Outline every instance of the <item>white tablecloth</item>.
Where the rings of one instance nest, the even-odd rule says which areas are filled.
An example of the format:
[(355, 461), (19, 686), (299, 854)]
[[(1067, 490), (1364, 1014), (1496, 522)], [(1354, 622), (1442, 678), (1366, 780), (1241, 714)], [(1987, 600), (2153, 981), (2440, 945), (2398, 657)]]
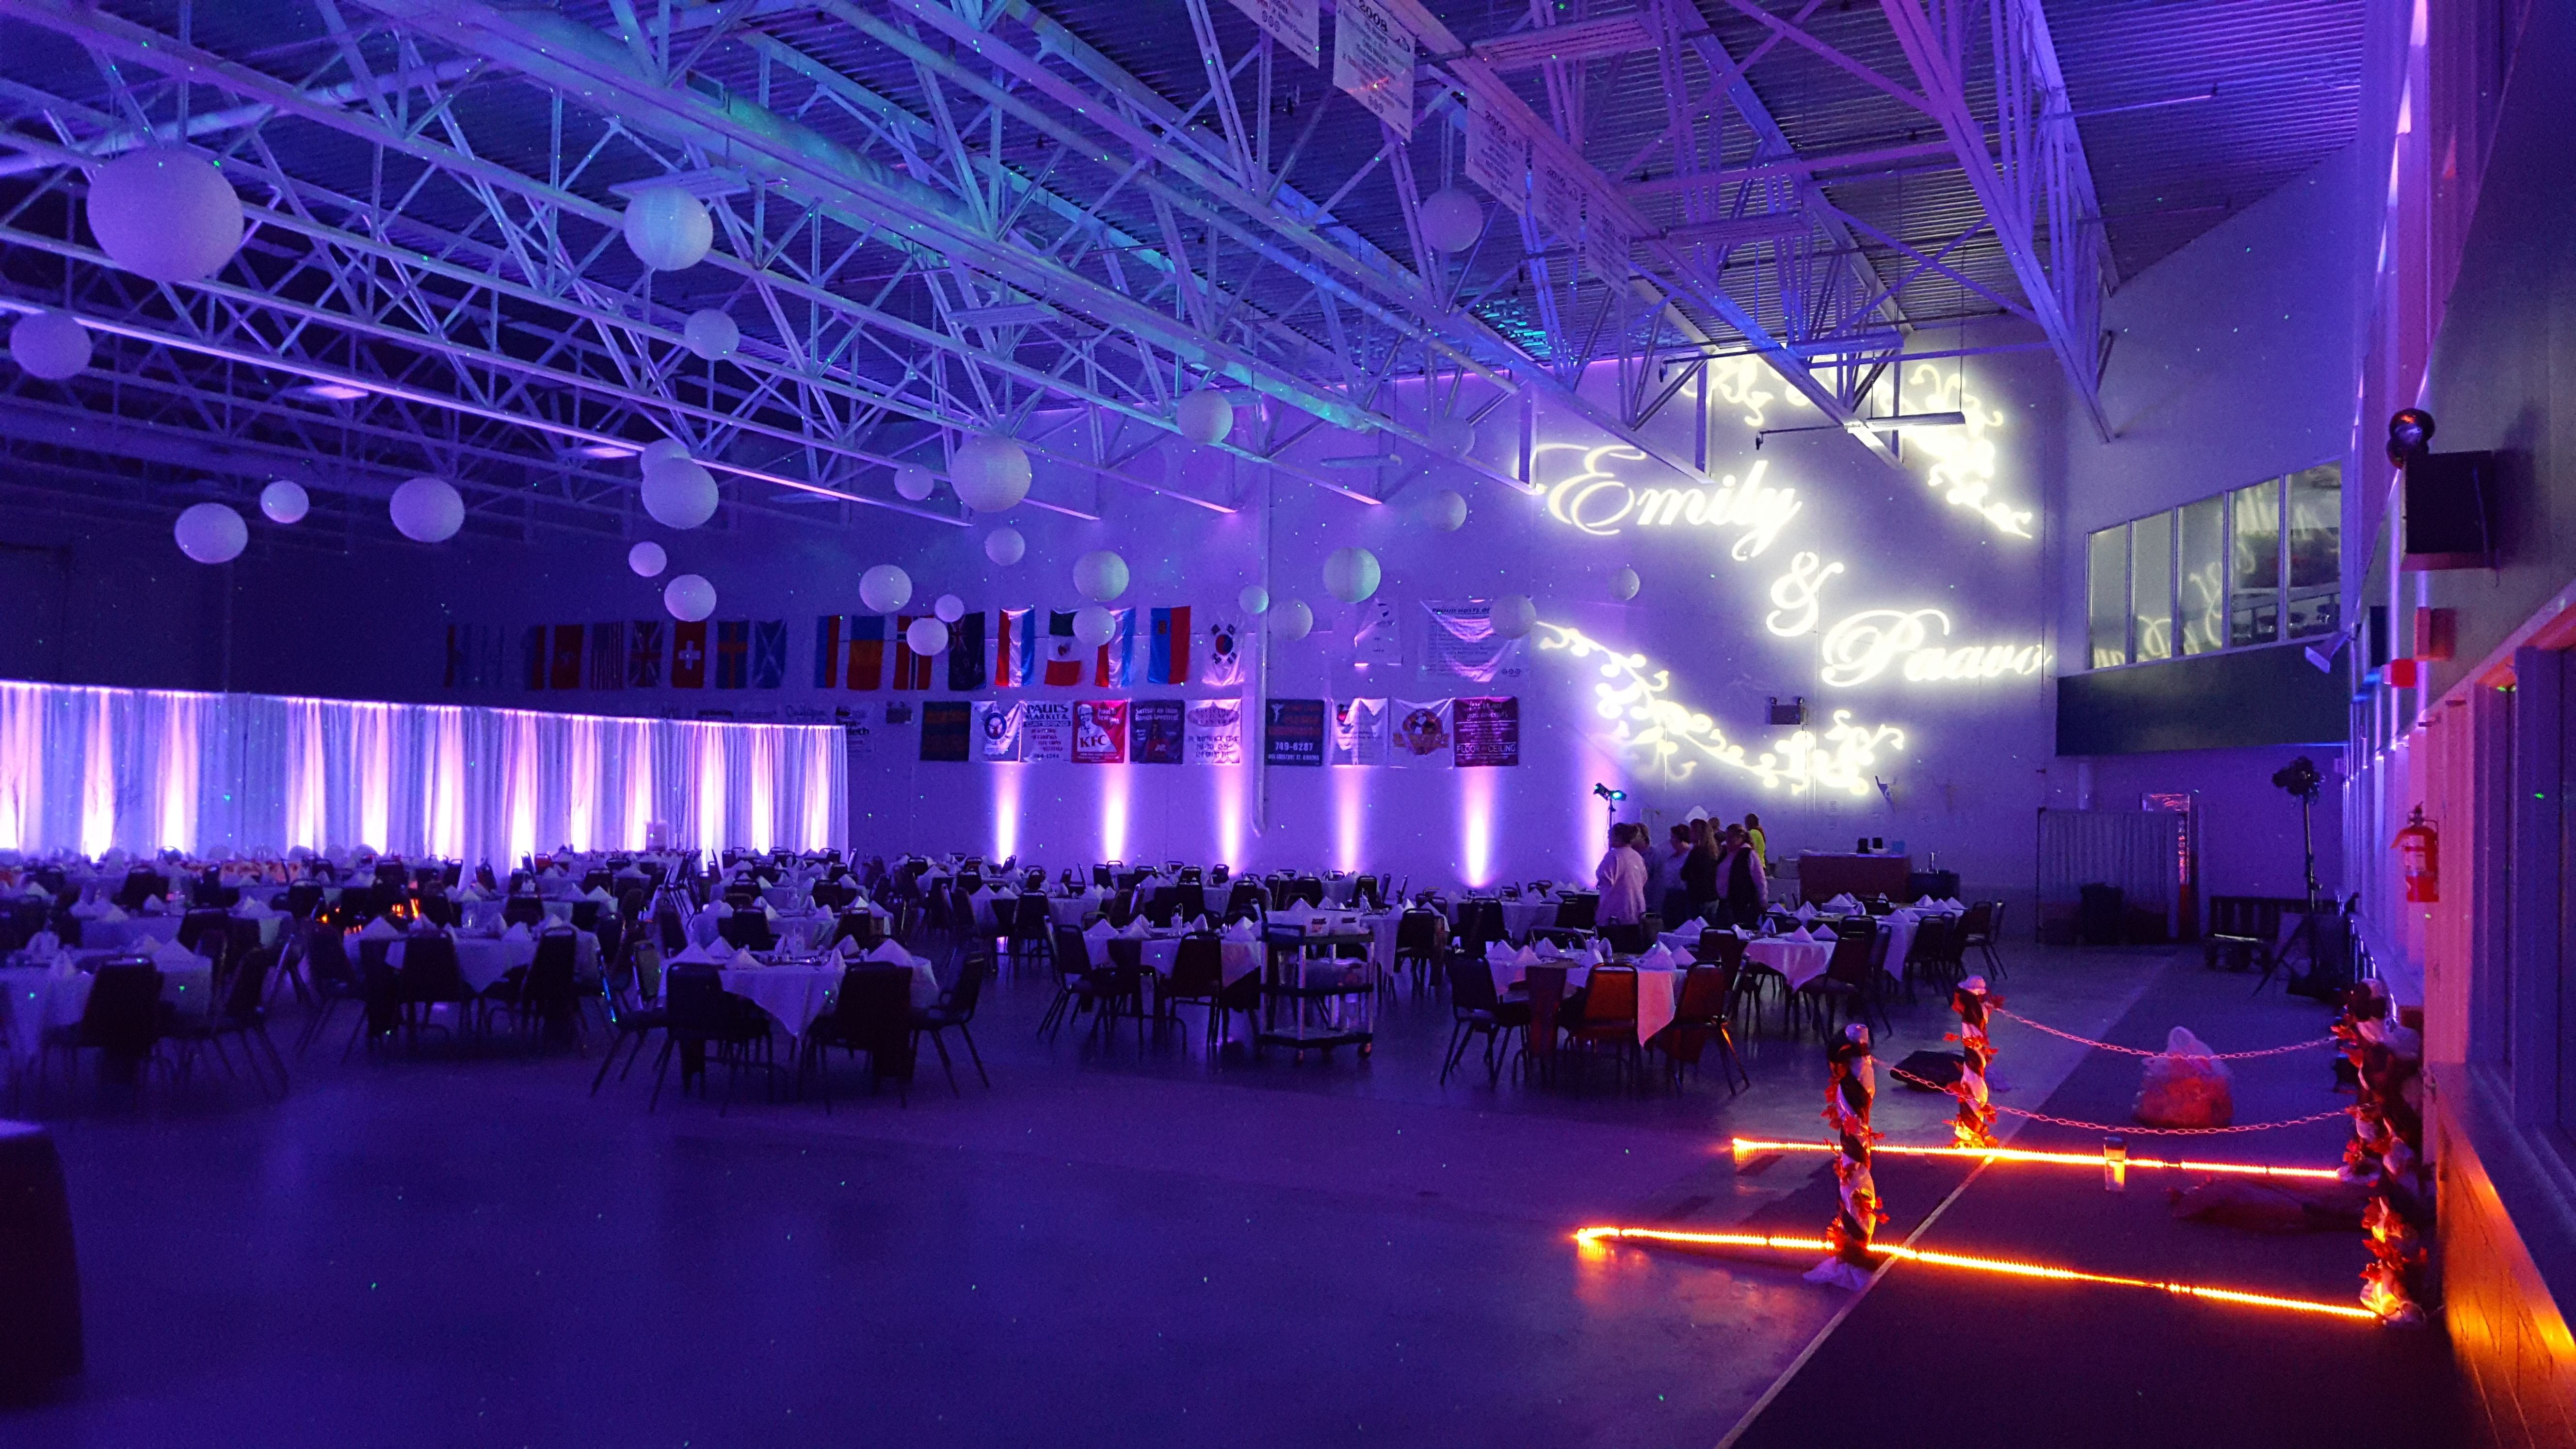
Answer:
[(103, 921), (92, 918), (81, 921), (81, 950), (102, 949), (120, 950), (131, 948), (140, 939), (147, 936), (163, 943), (176, 938), (180, 918), (164, 915), (129, 916), (121, 921)]
[[(1229, 986), (1246, 976), (1258, 973), (1266, 958), (1266, 949), (1260, 941), (1235, 941), (1220, 939), (1220, 979)], [(1176, 968), (1181, 935), (1149, 937), (1139, 943), (1139, 964), (1167, 979)], [(1089, 943), (1095, 952), (1105, 954), (1105, 949), (1095, 942)]]
[[(1642, 1045), (1671, 1023), (1677, 1013), (1678, 990), (1685, 973), (1679, 969), (1639, 967), (1637, 971), (1638, 987), (1637, 1040)], [(1515, 961), (1487, 961), (1499, 996), (1524, 979), (1527, 969)], [(1588, 964), (1566, 963), (1568, 992), (1582, 988), (1588, 981), (1591, 969)]]
[(1748, 942), (1745, 959), (1777, 970), (1793, 989), (1823, 975), (1830, 961), (1835, 942), (1803, 942), (1779, 938), (1766, 938)]
[[(886, 963), (829, 961), (745, 968), (723, 966), (718, 971), (724, 990), (753, 1001), (782, 1025), (790, 1035), (802, 1038), (815, 1020), (832, 1009), (843, 974), (853, 966), (881, 965)], [(913, 955), (910, 1001), (915, 1010), (936, 1004), (940, 989), (929, 960)]]
[[(1500, 901), (1505, 933), (1514, 940), (1524, 939), (1532, 929), (1554, 926), (1560, 904), (1551, 898), (1508, 898)], [(1456, 927), (1460, 907), (1468, 903), (1463, 900), (1449, 902), (1448, 910), (1452, 927)]]
[[(484, 937), (459, 934), (453, 938), (461, 977), (476, 993), (484, 992), (500, 982), (510, 970), (531, 965), (537, 948), (537, 938)], [(577, 972), (594, 973), (598, 970), (598, 938), (590, 932), (575, 932)], [(408, 942), (395, 942), (387, 952), (388, 965), (400, 969)]]
[[(87, 970), (58, 975), (45, 967), (0, 967), (0, 1016), (5, 1016), (6, 1041), (13, 1056), (30, 1059), (40, 1050), (43, 1033), (49, 1028), (74, 1025), (82, 1018), (95, 977)], [(194, 966), (163, 967), (162, 997), (181, 1015), (202, 1017), (212, 1010), (212, 963), (200, 957)]]

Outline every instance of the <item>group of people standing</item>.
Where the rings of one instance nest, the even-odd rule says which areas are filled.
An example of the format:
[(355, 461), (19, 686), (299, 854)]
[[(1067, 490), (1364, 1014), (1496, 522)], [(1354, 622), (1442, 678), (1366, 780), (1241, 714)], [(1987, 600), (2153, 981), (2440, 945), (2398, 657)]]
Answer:
[(1766, 840), (1757, 814), (1748, 813), (1741, 823), (1724, 824), (1696, 812), (1689, 821), (1672, 826), (1666, 848), (1655, 850), (1645, 825), (1619, 822), (1611, 827), (1607, 850), (1595, 874), (1601, 895), (1595, 919), (1604, 926), (1639, 922), (1652, 903), (1668, 924), (1696, 918), (1720, 925), (1757, 923), (1767, 900)]

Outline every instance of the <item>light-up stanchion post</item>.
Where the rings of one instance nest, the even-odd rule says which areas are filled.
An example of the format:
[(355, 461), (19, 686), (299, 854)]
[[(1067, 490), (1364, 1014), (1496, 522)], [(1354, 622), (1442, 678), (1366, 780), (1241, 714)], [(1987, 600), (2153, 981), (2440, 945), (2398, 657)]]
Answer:
[(1872, 1146), (1877, 1136), (1870, 1126), (1874, 1091), (1869, 1031), (1865, 1024), (1851, 1023), (1829, 1053), (1829, 1079), (1824, 1116), (1837, 1135), (1836, 1175), (1839, 1188), (1838, 1211), (1827, 1232), (1827, 1244), (1833, 1255), (1805, 1275), (1808, 1280), (1856, 1289), (1865, 1286), (1876, 1265), (1870, 1250), (1875, 1227), (1884, 1221), (1871, 1170)]
[(1996, 1115), (1989, 1101), (1988, 1076), (1993, 1054), (1988, 1032), (1988, 988), (1983, 976), (1966, 976), (1954, 990), (1951, 1003), (1961, 1022), (1956, 1038), (1961, 1045), (1962, 1067), (1960, 1078), (1951, 1089), (1959, 1104), (1953, 1127), (1956, 1144), (1964, 1149), (1996, 1146), (1993, 1126)]

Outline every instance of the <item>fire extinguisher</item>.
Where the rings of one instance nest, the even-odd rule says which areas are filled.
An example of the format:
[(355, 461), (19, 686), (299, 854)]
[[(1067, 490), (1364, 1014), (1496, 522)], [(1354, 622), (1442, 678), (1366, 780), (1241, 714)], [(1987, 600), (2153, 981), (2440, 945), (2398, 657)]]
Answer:
[(2439, 900), (2438, 834), (2436, 828), (2425, 821), (2421, 805), (2412, 810), (2408, 824), (2397, 833), (2392, 845), (2400, 854), (2406, 901), (2431, 903)]

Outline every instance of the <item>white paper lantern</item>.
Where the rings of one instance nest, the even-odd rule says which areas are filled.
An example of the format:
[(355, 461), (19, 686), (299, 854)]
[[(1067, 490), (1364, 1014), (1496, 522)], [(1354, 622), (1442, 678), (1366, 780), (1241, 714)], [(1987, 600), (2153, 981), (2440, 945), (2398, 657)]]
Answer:
[(276, 524), (289, 525), (299, 522), (309, 513), (310, 503), (308, 492), (300, 485), (288, 480), (276, 480), (266, 485), (260, 496), (260, 506), (264, 515)]
[(676, 529), (692, 529), (708, 521), (716, 511), (720, 492), (710, 472), (693, 459), (682, 457), (663, 460), (648, 466), (643, 474), (642, 501), (648, 514), (663, 525)]
[(935, 618), (915, 619), (906, 629), (905, 640), (914, 653), (924, 656), (935, 656), (945, 651), (949, 643), (949, 631), (946, 624)]
[(1344, 603), (1357, 604), (1375, 594), (1381, 580), (1381, 567), (1376, 557), (1367, 549), (1352, 546), (1338, 549), (1328, 556), (1323, 569), (1324, 581), (1329, 592)]
[(124, 270), (161, 282), (196, 281), (213, 275), (236, 253), (244, 236), (245, 214), (239, 198), (212, 162), (179, 147), (154, 146), (132, 151), (101, 167), (93, 178), (85, 211), (91, 230), (111, 260)]
[(678, 186), (657, 186), (634, 194), (623, 217), (622, 230), (631, 252), (650, 270), (679, 271), (699, 263), (709, 252), (713, 238), (712, 218), (700, 200)]
[(1419, 214), (1423, 238), (1430, 246), (1444, 253), (1458, 253), (1474, 245), (1483, 228), (1483, 209), (1474, 197), (1462, 188), (1450, 185), (1422, 201)]
[(1017, 530), (1008, 526), (1000, 526), (987, 534), (984, 541), (984, 551), (991, 562), (1000, 566), (1015, 565), (1025, 556), (1026, 540)]
[(632, 572), (641, 577), (649, 579), (660, 575), (668, 565), (667, 551), (658, 542), (644, 541), (636, 544), (630, 549), (627, 561)]
[(959, 596), (952, 593), (942, 595), (934, 602), (933, 611), (936, 618), (945, 623), (954, 623), (963, 617), (965, 610), (964, 603)]
[(465, 515), (462, 497), (452, 485), (442, 479), (422, 477), (406, 481), (395, 490), (388, 508), (395, 527), (407, 538), (424, 543), (442, 542), (459, 532)]
[(1176, 424), (1181, 434), (1192, 442), (1205, 445), (1220, 442), (1230, 433), (1233, 421), (1234, 406), (1225, 395), (1212, 389), (1203, 389), (1181, 398), (1176, 410)]
[(1103, 603), (1114, 600), (1124, 593), (1130, 582), (1129, 568), (1121, 556), (1110, 550), (1094, 550), (1077, 558), (1073, 573), (1075, 588), (1086, 598)]
[(1266, 613), (1270, 606), (1270, 597), (1267, 589), (1259, 585), (1249, 585), (1240, 591), (1238, 598), (1239, 605), (1245, 613), (1256, 616)]
[(1521, 638), (1526, 636), (1535, 625), (1537, 618), (1534, 602), (1527, 595), (1511, 594), (1496, 599), (1492, 606), (1492, 622), (1496, 633), (1505, 638)]
[(660, 463), (689, 457), (689, 445), (684, 441), (672, 438), (663, 438), (647, 444), (641, 450), (640, 461), (641, 467), (647, 470)]
[(686, 622), (697, 622), (708, 618), (715, 610), (717, 598), (713, 585), (703, 577), (693, 573), (676, 576), (665, 587), (663, 594), (665, 608), (674, 618)]
[(1443, 489), (1426, 496), (1422, 510), (1423, 521), (1436, 531), (1453, 532), (1463, 526), (1468, 514), (1466, 499), (1454, 490)]
[(882, 614), (895, 612), (909, 602), (912, 594), (912, 583), (904, 569), (891, 564), (881, 564), (864, 571), (860, 583), (861, 601), (870, 612)]
[(1635, 598), (1642, 587), (1640, 576), (1633, 567), (1624, 566), (1612, 576), (1611, 592), (1614, 599), (1624, 602)]
[(896, 467), (893, 482), (899, 496), (909, 501), (920, 502), (929, 498), (935, 489), (936, 479), (931, 470), (919, 464), (908, 463)]
[(1077, 640), (1087, 647), (1097, 647), (1108, 644), (1116, 634), (1116, 620), (1111, 611), (1095, 603), (1077, 610), (1074, 619), (1074, 630)]
[(94, 347), (85, 327), (70, 313), (47, 311), (21, 317), (11, 328), (8, 346), (13, 361), (29, 375), (46, 380), (61, 380), (74, 376), (90, 366)]
[(1291, 599), (1279, 603), (1271, 613), (1270, 626), (1274, 635), (1283, 641), (1294, 642), (1303, 638), (1311, 631), (1313, 624), (1312, 610), (1301, 600)]
[(688, 350), (703, 360), (713, 361), (731, 356), (739, 345), (741, 331), (730, 315), (719, 309), (710, 308), (692, 312), (684, 323), (683, 338)]
[(190, 558), (205, 565), (226, 563), (239, 556), (247, 545), (248, 533), (246, 524), (238, 512), (225, 504), (206, 502), (192, 505), (181, 513), (174, 527), (174, 536), (179, 547)]
[(1443, 415), (1432, 420), (1425, 433), (1435, 451), (1448, 457), (1461, 457), (1473, 448), (1476, 438), (1475, 425), (1466, 418), (1454, 415)]
[(951, 462), (951, 485), (969, 508), (982, 513), (999, 513), (1014, 507), (1027, 496), (1032, 474), (1030, 461), (1025, 450), (1015, 440), (997, 435), (973, 438), (958, 449)]

